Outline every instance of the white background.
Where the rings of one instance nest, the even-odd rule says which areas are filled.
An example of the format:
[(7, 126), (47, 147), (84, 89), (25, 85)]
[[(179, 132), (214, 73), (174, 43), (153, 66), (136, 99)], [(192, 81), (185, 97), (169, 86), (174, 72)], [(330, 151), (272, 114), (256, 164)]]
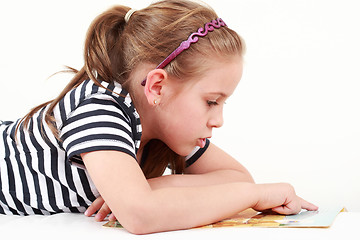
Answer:
[[(257, 182), (289, 182), (295, 186), (299, 195), (318, 204), (342, 204), (352, 211), (360, 211), (360, 93), (360, 46), (360, 6), (356, 0), (255, 0), (223, 1), (208, 0), (210, 4), (231, 28), (235, 29), (247, 42), (246, 60), (243, 78), (233, 96), (229, 99), (225, 109), (225, 124), (222, 129), (216, 130), (212, 141), (223, 148), (248, 168)], [(69, 80), (69, 76), (61, 74), (49, 79), (50, 75), (63, 69), (64, 64), (80, 69), (83, 64), (82, 58), (83, 44), (87, 27), (96, 16), (114, 4), (122, 4), (139, 9), (147, 6), (151, 1), (70, 0), (52, 1), (23, 1), (0, 1), (0, 120), (13, 120), (26, 114), (29, 109), (56, 96)]]

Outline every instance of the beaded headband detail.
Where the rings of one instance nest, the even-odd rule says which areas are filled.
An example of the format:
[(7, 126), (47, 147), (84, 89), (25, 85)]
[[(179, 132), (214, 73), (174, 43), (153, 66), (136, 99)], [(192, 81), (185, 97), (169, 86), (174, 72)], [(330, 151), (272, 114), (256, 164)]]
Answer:
[[(191, 44), (194, 43), (198, 42), (199, 38), (199, 37), (203, 37), (207, 35), (210, 32), (214, 31), (215, 27), (217, 29), (224, 26), (227, 26), (224, 21), (220, 18), (211, 21), (205, 24), (204, 28), (200, 27), (197, 32), (192, 33), (188, 38), (188, 39), (182, 42), (181, 43), (178, 48), (177, 48), (164, 59), (155, 69), (161, 69), (168, 65), (172, 60), (182, 52), (190, 47)], [(146, 82), (146, 77), (141, 83), (142, 86), (145, 86)]]

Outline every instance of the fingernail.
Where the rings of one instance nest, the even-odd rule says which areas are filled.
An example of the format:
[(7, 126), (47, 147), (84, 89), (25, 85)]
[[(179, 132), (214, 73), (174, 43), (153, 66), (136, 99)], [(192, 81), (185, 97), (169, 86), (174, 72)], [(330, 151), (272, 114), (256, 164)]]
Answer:
[(88, 216), (88, 212), (89, 213), (87, 209), (84, 213), (84, 215)]

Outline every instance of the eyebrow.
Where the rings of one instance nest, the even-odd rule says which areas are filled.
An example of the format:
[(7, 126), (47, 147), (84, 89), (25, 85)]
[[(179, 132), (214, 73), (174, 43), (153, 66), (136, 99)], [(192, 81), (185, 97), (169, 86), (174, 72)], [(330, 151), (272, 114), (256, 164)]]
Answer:
[(210, 92), (207, 94), (212, 95), (219, 95), (225, 98), (229, 97), (228, 96), (228, 95), (222, 92)]

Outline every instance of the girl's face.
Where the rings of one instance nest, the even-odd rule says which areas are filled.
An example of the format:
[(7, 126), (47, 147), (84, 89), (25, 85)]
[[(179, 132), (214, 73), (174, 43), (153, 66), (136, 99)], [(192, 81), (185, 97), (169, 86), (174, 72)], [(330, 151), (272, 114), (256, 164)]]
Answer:
[[(205, 143), (205, 138), (210, 138), (212, 135), (212, 129), (223, 126), (223, 107), (226, 100), (232, 94), (239, 82), (242, 75), (242, 57), (234, 57), (231, 61), (223, 62), (212, 62), (210, 70), (208, 71), (199, 79), (189, 80), (179, 93), (174, 96), (168, 97), (164, 96), (161, 100), (162, 103), (166, 102), (161, 109), (161, 115), (158, 120), (160, 125), (159, 131), (161, 131), (161, 140), (165, 142), (173, 151), (180, 155), (185, 156), (189, 154), (197, 146), (204, 147)], [(169, 88), (179, 88), (176, 84), (170, 85)]]

